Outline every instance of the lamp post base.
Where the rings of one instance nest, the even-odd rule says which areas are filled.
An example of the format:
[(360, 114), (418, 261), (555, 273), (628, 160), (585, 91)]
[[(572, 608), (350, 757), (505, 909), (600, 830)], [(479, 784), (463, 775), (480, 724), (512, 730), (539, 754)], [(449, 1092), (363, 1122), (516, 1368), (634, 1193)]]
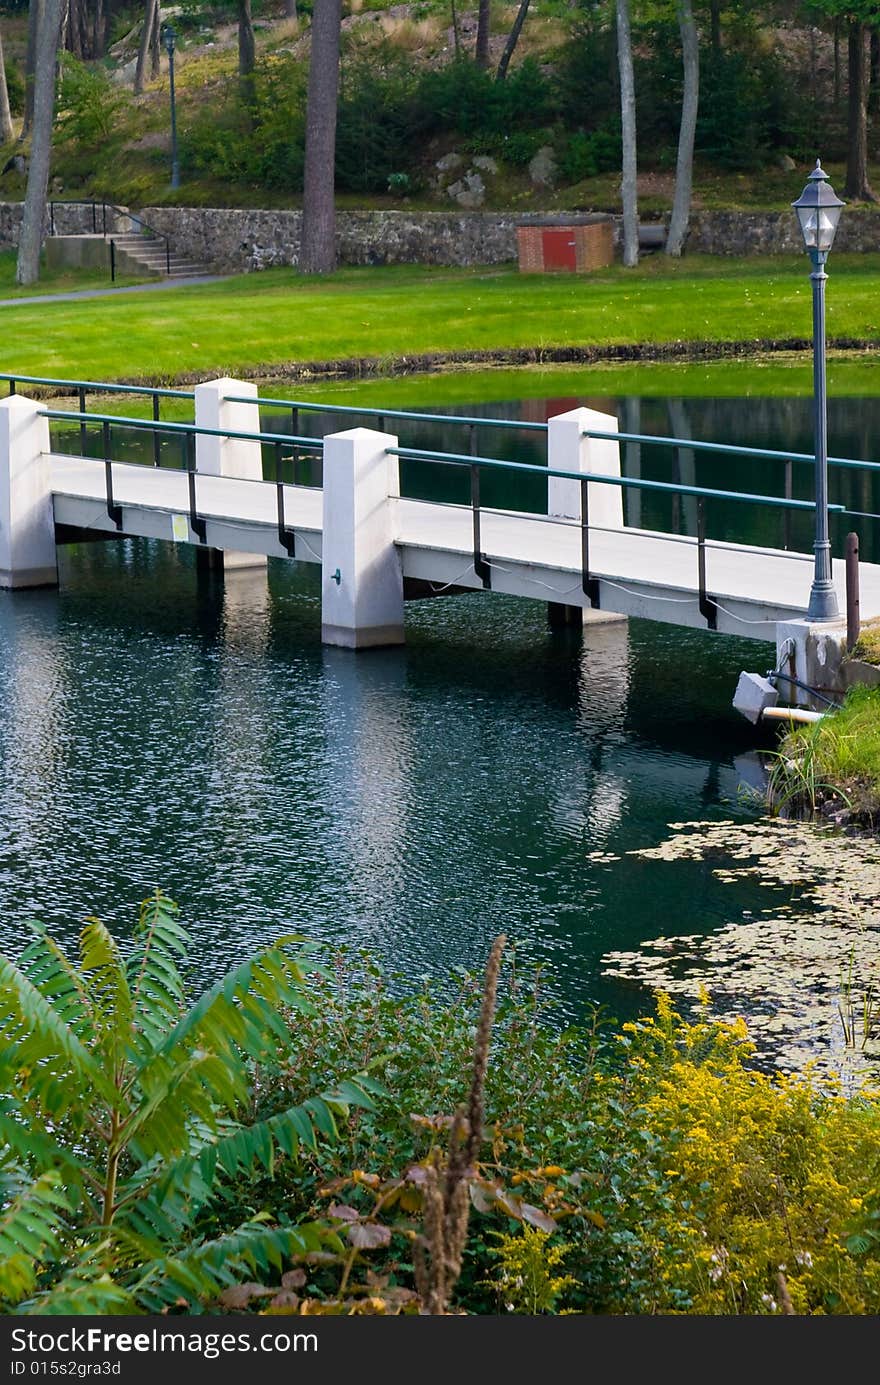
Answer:
[(811, 589), (807, 615), (808, 620), (816, 622), (829, 622), (841, 620), (836, 590), (830, 581), (814, 581)]

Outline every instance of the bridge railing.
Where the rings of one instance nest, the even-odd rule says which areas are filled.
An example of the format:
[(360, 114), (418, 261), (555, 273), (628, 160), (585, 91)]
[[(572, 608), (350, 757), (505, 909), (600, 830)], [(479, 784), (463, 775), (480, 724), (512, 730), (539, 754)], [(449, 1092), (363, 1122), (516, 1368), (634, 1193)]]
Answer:
[[(696, 548), (698, 605), (710, 629), (717, 628), (718, 606), (707, 588), (706, 549), (715, 546), (706, 536), (705, 503), (708, 499), (755, 504), (776, 510), (813, 511), (810, 501), (711, 487), (555, 467), (484, 456), (395, 446), (385, 449), (389, 456), (436, 465), (468, 469), (470, 480), (469, 508), (472, 516), (472, 562), (475, 575), (485, 589), (490, 587), (492, 563), (485, 554), (482, 538), (482, 523), (485, 513), (514, 513), (523, 518), (580, 529), (581, 590), (594, 609), (600, 605), (599, 579), (591, 569), (590, 536), (598, 527), (590, 521), (590, 485), (595, 484), (673, 495), (694, 497), (697, 501), (697, 533), (695, 539), (658, 533), (656, 537), (669, 541), (691, 543)], [(274, 478), (279, 542), (292, 557), (295, 553), (294, 532), (288, 525), (285, 510), (283, 462), (293, 461), (293, 484), (296, 484), (296, 460), (302, 453), (320, 454), (323, 441), (308, 436), (233, 429), (113, 415), (46, 409), (38, 411), (50, 422), (71, 424), (81, 429), (100, 425), (104, 468), (106, 513), (119, 531), (123, 528), (122, 510), (115, 498), (113, 482), (112, 428), (125, 428), (150, 432), (161, 442), (163, 436), (181, 439), (180, 467), (188, 473), (189, 525), (202, 544), (207, 542), (207, 521), (198, 506), (196, 440), (199, 436), (242, 440), (272, 447), (274, 458)], [(529, 475), (577, 482), (580, 499), (580, 519), (532, 514), (487, 506), (481, 498), (481, 474), (498, 470), (514, 476)], [(832, 512), (843, 512), (843, 505), (830, 505)], [(447, 504), (451, 502), (422, 501), (427, 504)]]
[[(293, 400), (263, 396), (230, 394), (222, 396), (227, 403), (256, 404), (261, 408), (285, 410), (291, 414), (291, 435), (298, 434), (301, 413), (351, 416), (374, 420), (378, 431), (384, 431), (388, 422), (430, 423), (467, 429), (470, 453), (477, 454), (477, 430), (482, 428), (511, 430), (547, 434), (549, 425), (545, 422), (452, 414), (441, 414), (305, 400)], [(583, 436), (591, 439), (660, 446), (729, 456), (780, 461), (786, 466), (788, 476), (794, 464), (815, 465), (814, 454), (708, 441), (693, 438), (603, 430), (583, 429)], [(155, 386), (75, 380), (0, 372), (0, 381), (7, 382), (9, 395), (16, 393), (20, 384), (52, 388), (78, 396), (80, 412), (85, 413), (87, 395), (94, 393), (142, 395), (152, 399), (154, 421), (160, 421), (160, 400), (165, 399), (193, 400), (196, 392)], [(831, 455), (827, 460), (830, 467), (871, 472), (880, 471), (880, 462)], [(791, 489), (786, 482), (786, 497)]]
[[(313, 438), (240, 430), (211, 428), (201, 425), (68, 411), (46, 409), (38, 412), (49, 421), (78, 424), (82, 441), (83, 429), (100, 424), (104, 467), (106, 512), (117, 529), (122, 530), (122, 512), (114, 497), (111, 431), (115, 426), (151, 432), (154, 440), (152, 466), (161, 466), (161, 442), (163, 435), (181, 439), (180, 469), (186, 471), (188, 478), (189, 522), (202, 543), (206, 543), (206, 521), (199, 511), (197, 496), (196, 440), (199, 436), (268, 444), (273, 449), (275, 477), (272, 483), (276, 491), (278, 540), (290, 556), (294, 554), (294, 534), (286, 523), (283, 466), (285, 460), (292, 461), (292, 484), (296, 485), (296, 463), (305, 454), (321, 453), (322, 445)], [(291, 455), (285, 458), (285, 450)]]
[[(480, 475), (482, 470), (501, 469), (518, 473), (529, 473), (578, 482), (580, 495), (580, 516), (578, 520), (553, 515), (552, 523), (579, 528), (581, 539), (581, 590), (595, 610), (600, 606), (599, 580), (590, 569), (590, 532), (599, 527), (590, 524), (589, 496), (590, 485), (595, 483), (629, 489), (695, 497), (697, 501), (697, 532), (695, 540), (659, 533), (654, 536), (667, 541), (694, 543), (697, 557), (697, 585), (699, 609), (711, 630), (717, 628), (717, 604), (707, 591), (706, 549), (715, 546), (706, 538), (705, 501), (709, 499), (759, 504), (773, 509), (814, 511), (814, 502), (641, 478), (609, 475), (597, 472), (574, 471), (547, 466), (462, 454), (452, 454), (421, 449), (394, 447), (386, 450), (400, 459), (428, 461), (444, 465), (468, 468), (470, 475), (473, 546), (473, 568), (484, 588), (490, 587), (492, 565), (482, 549), (482, 517), (489, 508), (481, 504)], [(547, 522), (548, 517), (520, 511), (517, 517)], [(829, 511), (844, 512), (843, 505), (832, 504)], [(807, 556), (791, 554), (792, 559)]]

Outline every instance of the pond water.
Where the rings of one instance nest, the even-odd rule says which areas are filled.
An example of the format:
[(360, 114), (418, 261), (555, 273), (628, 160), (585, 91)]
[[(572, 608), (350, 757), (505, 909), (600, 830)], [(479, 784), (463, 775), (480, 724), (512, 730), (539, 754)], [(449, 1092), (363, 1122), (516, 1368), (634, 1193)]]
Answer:
[[(494, 935), (506, 931), (523, 961), (548, 966), (547, 986), (564, 1018), (579, 1019), (594, 1000), (622, 1019), (651, 1008), (650, 991), (608, 957), (675, 933), (707, 938), (790, 897), (792, 884), (763, 875), (718, 879), (711, 853), (673, 861), (629, 854), (661, 845), (675, 822), (750, 822), (757, 816), (742, 787), (761, 782), (755, 730), (730, 708), (740, 670), (766, 670), (774, 662), (771, 645), (634, 620), (578, 631), (550, 631), (544, 603), (479, 593), (407, 605), (405, 648), (357, 654), (321, 647), (318, 569), (271, 560), (266, 574), (239, 574), (222, 585), (198, 570), (193, 549), (127, 540), (63, 549), (60, 590), (0, 594), (0, 945), (17, 954), (34, 915), (71, 943), (84, 916), (94, 913), (125, 935), (142, 897), (158, 886), (178, 901), (193, 938), (193, 981), (205, 982), (281, 931), (371, 950), (401, 985), (482, 965)], [(599, 399), (586, 386), (580, 398), (473, 406), (472, 412), (543, 417), (582, 401), (639, 416), (639, 432), (681, 432), (682, 413), (694, 436), (809, 451), (809, 413), (806, 401)], [(835, 440), (835, 451), (855, 456), (874, 425), (871, 417)], [(747, 464), (735, 483), (776, 490), (779, 472)], [(732, 464), (678, 456), (703, 484)], [(686, 530), (691, 518), (684, 504), (664, 520)], [(871, 487), (861, 487), (859, 509), (878, 509)], [(663, 470), (644, 450), (626, 463)], [(449, 445), (444, 428), (415, 444)], [(855, 473), (838, 473), (835, 485), (849, 486)], [(499, 456), (519, 445), (497, 438)], [(863, 553), (876, 539), (864, 529)]]

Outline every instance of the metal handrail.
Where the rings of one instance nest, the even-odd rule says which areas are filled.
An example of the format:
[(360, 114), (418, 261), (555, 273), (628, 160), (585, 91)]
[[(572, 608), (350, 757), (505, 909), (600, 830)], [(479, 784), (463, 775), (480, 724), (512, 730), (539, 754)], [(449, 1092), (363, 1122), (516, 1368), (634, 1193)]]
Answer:
[[(226, 395), (225, 401), (314, 413), (339, 413), (384, 419), (459, 425), (471, 428), (488, 427), (547, 432), (548, 424), (527, 421), (426, 413), (251, 396)], [(592, 439), (665, 446), (724, 455), (741, 456), (815, 465), (814, 455), (669, 436), (585, 429), (581, 435)], [(0, 372), (0, 381), (9, 381), (9, 394), (15, 393), (16, 384), (45, 384), (78, 391), (117, 393), (138, 393), (158, 397), (194, 399), (195, 392), (165, 388), (41, 377)], [(857, 459), (829, 456), (829, 465), (847, 469), (880, 470), (880, 463)]]
[[(451, 454), (419, 449), (393, 447), (385, 450), (390, 454), (404, 459), (434, 461), (463, 467), (502, 468), (567, 479), (592, 482), (708, 498), (739, 500), (767, 505), (776, 508), (814, 510), (814, 503), (810, 501), (692, 486), (680, 483), (665, 482), (646, 479), (558, 469), (532, 463), (526, 463), (461, 454)], [(830, 504), (829, 510), (844, 512), (846, 507), (840, 504)]]
[[(482, 550), (481, 472), (487, 468), (577, 481), (580, 496), (581, 590), (593, 609), (600, 606), (602, 580), (591, 571), (589, 503), (590, 485), (595, 483), (697, 498), (697, 531), (695, 541), (697, 561), (697, 604), (710, 630), (717, 630), (719, 605), (707, 588), (707, 545), (705, 503), (707, 499), (735, 500), (777, 509), (814, 511), (813, 502), (634, 477), (613, 476), (468, 454), (455, 454), (425, 449), (388, 447), (385, 455), (469, 468), (471, 494), (473, 567), (475, 577), (485, 590), (491, 587), (492, 564)], [(184, 441), (184, 466), (187, 473), (190, 527), (200, 544), (207, 544), (207, 517), (199, 512), (196, 489), (196, 437), (201, 436), (232, 438), (268, 443), (274, 448), (278, 542), (294, 560), (297, 555), (295, 530), (287, 526), (285, 511), (285, 485), (282, 475), (283, 448), (293, 447), (294, 483), (298, 448), (323, 453), (324, 440), (287, 434), (221, 429), (186, 423), (159, 422), (155, 417), (159, 401), (154, 399), (154, 419), (44, 409), (37, 412), (48, 420), (78, 423), (83, 448), (88, 425), (102, 425), (107, 514), (117, 531), (123, 532), (123, 509), (114, 498), (110, 432), (112, 426), (151, 430), (154, 438), (154, 464), (159, 465), (160, 433), (181, 436)], [(845, 512), (844, 505), (831, 504), (828, 511)]]
[[(479, 426), (515, 428), (530, 431), (546, 432), (548, 425), (544, 423), (452, 415), (439, 415), (426, 413), (343, 405), (336, 405), (306, 401), (284, 400), (259, 396), (257, 402), (262, 406), (283, 408), (291, 411), (343, 413), (380, 419), (391, 418), (406, 420), (442, 423), (452, 423), (472, 427)], [(256, 402), (252, 397), (228, 395), (223, 397), (227, 402), (246, 403)]]
[(59, 379), (48, 377), (38, 377), (0, 372), (0, 380), (8, 381), (10, 385), (9, 394), (16, 394), (16, 384), (37, 384), (63, 387), (75, 391), (146, 394), (151, 396), (195, 399), (194, 391), (184, 391), (159, 387), (86, 381)]
[(107, 209), (126, 218), (140, 226), (142, 230), (164, 242), (165, 248), (166, 270), (170, 274), (170, 238), (135, 214), (115, 204), (104, 201), (98, 203), (93, 199), (61, 199), (49, 201), (50, 223), (50, 235), (55, 236), (55, 206), (92, 206), (92, 223), (93, 233), (97, 235), (97, 206), (101, 207), (102, 236), (106, 239), (108, 234), (107, 225)]
[[(441, 415), (409, 411), (271, 398), (228, 395), (223, 397), (227, 402), (246, 403), (256, 402), (261, 406), (316, 413), (339, 413), (376, 418), (382, 421), (389, 419), (465, 426), (469, 428), (484, 427), (504, 428), (548, 433), (548, 424), (531, 421), (455, 415)], [(815, 458), (810, 454), (798, 453), (658, 435), (613, 432), (585, 429), (581, 435), (592, 439), (662, 445), (712, 453), (815, 464)], [(880, 470), (880, 463), (848, 458), (828, 457), (829, 465), (855, 469)]]
[(186, 436), (196, 436), (201, 435), (263, 442), (274, 445), (291, 445), (317, 452), (322, 450), (324, 440), (285, 434), (220, 429), (199, 425), (93, 413), (45, 409), (38, 411), (39, 416), (55, 421), (70, 421), (81, 425), (91, 423), (133, 428)]
[[(590, 439), (664, 445), (691, 450), (785, 461), (801, 462), (815, 465), (815, 457), (810, 454), (747, 447), (742, 445), (718, 443), (664, 436), (584, 430), (581, 435)], [(880, 463), (856, 459), (828, 457), (829, 464), (845, 468), (880, 470)]]

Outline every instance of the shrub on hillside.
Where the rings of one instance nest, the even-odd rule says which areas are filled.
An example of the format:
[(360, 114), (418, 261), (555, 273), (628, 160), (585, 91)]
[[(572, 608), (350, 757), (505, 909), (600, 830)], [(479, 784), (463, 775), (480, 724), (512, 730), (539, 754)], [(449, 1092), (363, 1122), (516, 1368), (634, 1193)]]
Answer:
[(10, 109), (13, 116), (22, 115), (24, 108), (25, 88), (23, 78), (17, 66), (6, 58), (4, 66)]

